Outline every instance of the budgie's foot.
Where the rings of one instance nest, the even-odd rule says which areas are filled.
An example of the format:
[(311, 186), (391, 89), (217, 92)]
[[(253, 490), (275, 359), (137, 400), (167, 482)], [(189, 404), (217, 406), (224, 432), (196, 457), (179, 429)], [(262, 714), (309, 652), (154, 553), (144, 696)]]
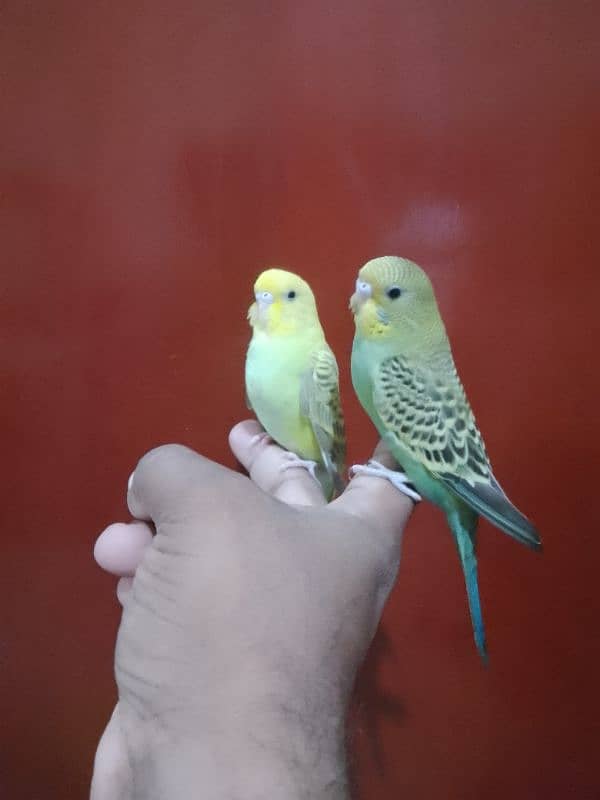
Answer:
[(388, 480), (396, 489), (410, 498), (416, 503), (420, 502), (422, 498), (414, 489), (405, 473), (386, 468), (380, 463), (371, 459), (364, 465), (354, 465), (349, 468), (350, 477), (357, 475), (366, 475), (374, 477), (379, 477)]
[(253, 447), (260, 443), (269, 444), (273, 442), (272, 438), (270, 436), (267, 432), (263, 431), (253, 436), (250, 441), (250, 445)]
[(282, 471), (298, 467), (306, 469), (318, 484), (319, 482), (316, 473), (317, 462), (310, 460), (304, 460), (294, 453), (286, 450), (283, 455), (285, 459), (288, 463), (284, 463), (281, 467)]

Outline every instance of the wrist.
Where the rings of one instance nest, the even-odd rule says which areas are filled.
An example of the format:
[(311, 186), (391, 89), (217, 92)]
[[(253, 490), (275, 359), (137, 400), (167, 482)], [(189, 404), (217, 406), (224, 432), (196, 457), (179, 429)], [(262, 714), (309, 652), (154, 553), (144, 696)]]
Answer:
[(292, 800), (309, 798), (333, 800), (348, 800), (345, 754), (344, 711), (340, 708), (311, 707), (295, 697), (281, 702), (261, 705), (254, 710), (236, 708), (234, 702), (220, 717), (191, 715), (179, 727), (171, 727), (166, 719), (139, 719), (135, 713), (125, 709), (122, 718), (129, 759), (133, 774), (134, 796), (150, 800), (197, 800), (228, 800), (234, 797), (240, 800)]

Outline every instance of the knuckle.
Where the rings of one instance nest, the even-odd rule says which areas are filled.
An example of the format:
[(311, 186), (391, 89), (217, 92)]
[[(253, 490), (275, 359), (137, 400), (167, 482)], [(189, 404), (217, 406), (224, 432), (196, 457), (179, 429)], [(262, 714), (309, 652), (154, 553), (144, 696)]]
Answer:
[(141, 458), (138, 466), (142, 466), (159, 463), (176, 459), (189, 455), (192, 451), (184, 445), (174, 443), (162, 444), (150, 450)]
[(151, 481), (153, 476), (159, 474), (163, 477), (176, 470), (180, 464), (199, 458), (196, 453), (187, 447), (179, 444), (170, 443), (155, 447), (149, 451), (140, 459), (135, 470), (135, 483)]

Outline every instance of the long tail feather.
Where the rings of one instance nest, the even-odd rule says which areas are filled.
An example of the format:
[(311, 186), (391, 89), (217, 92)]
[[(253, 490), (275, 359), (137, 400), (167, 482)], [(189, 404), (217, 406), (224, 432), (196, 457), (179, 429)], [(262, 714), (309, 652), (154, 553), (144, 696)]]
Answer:
[(477, 563), (474, 542), (475, 538), (474, 531), (470, 531), (465, 527), (458, 513), (448, 520), (454, 535), (463, 570), (473, 631), (476, 647), (485, 665), (488, 663), (488, 657), (484, 625), (479, 594), (477, 572)]

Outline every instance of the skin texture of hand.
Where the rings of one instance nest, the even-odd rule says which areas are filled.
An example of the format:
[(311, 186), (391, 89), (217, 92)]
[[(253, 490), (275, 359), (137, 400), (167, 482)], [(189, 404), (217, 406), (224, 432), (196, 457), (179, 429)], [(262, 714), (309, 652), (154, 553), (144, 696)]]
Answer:
[[(284, 451), (259, 436), (259, 424), (250, 421), (238, 424), (230, 434), (231, 449), (249, 474), (249, 478), (220, 466), (183, 447), (169, 444), (144, 455), (130, 480), (127, 505), (137, 522), (110, 525), (98, 539), (94, 553), (99, 564), (121, 578), (118, 588), (123, 614), (116, 645), (115, 670), (120, 700), (97, 748), (91, 800), (130, 800), (137, 798), (240, 800), (349, 797), (343, 748), (345, 715), (355, 676), (373, 637), (398, 569), (402, 533), (413, 504), (382, 479), (357, 475), (340, 498), (327, 505), (313, 479), (301, 468), (282, 470)], [(389, 454), (378, 448), (376, 458), (394, 466)]]

